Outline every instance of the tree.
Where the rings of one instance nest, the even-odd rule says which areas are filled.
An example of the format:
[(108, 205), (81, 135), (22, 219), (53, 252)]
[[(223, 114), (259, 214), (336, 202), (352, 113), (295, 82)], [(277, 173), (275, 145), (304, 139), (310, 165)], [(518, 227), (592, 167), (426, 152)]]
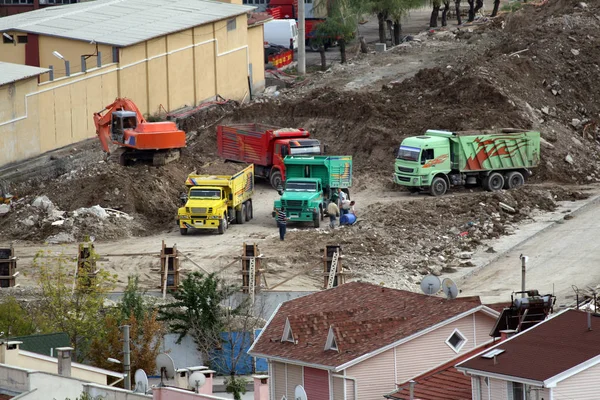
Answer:
[(224, 383), (225, 387), (227, 393), (232, 393), (235, 400), (241, 400), (241, 395), (246, 394), (246, 389), (247, 381), (245, 378), (241, 377), (229, 376), (231, 377), (226, 378)]
[(123, 347), (121, 326), (130, 325), (130, 351), (131, 371), (142, 369), (147, 372), (151, 373), (156, 370), (155, 360), (160, 351), (162, 340), (166, 330), (163, 324), (157, 320), (158, 310), (151, 304), (144, 300), (144, 295), (139, 289), (139, 276), (130, 276), (122, 298), (116, 308), (104, 318), (106, 329), (105, 334), (94, 339), (90, 356), (95, 365), (108, 369), (116, 370), (122, 367), (106, 361), (109, 357), (113, 358), (122, 352)]
[(0, 331), (3, 333), (1, 338), (8, 338), (18, 336), (23, 336), (37, 333), (42, 329), (38, 329), (38, 325), (35, 320), (34, 314), (28, 311), (23, 307), (19, 303), (13, 296), (10, 296), (0, 303)]
[[(234, 290), (233, 285), (228, 285), (213, 273), (205, 275), (199, 272), (192, 272), (182, 282), (177, 291), (173, 293), (174, 302), (160, 306), (158, 320), (167, 322), (170, 332), (178, 334), (177, 343), (181, 343), (182, 339), (189, 334), (197, 346), (199, 351), (208, 357), (207, 350), (220, 347), (221, 340), (220, 335), (224, 327), (223, 320), (225, 310), (220, 305)], [(236, 314), (238, 310), (234, 309), (229, 312)]]
[(411, 9), (418, 8), (422, 5), (422, 0), (394, 0), (390, 7), (389, 15), (393, 22), (393, 32), (394, 36), (393, 41), (394, 45), (397, 45), (401, 43), (401, 22), (402, 18), (408, 14)]
[(421, 7), (423, 4), (422, 0), (367, 0), (363, 2), (362, 9), (369, 13), (376, 14), (378, 19), (379, 35), (379, 41), (382, 43), (386, 43), (386, 37), (385, 33), (387, 21), (391, 18), (394, 25), (394, 43), (399, 45), (400, 39), (401, 26), (400, 22), (402, 17), (411, 9)]
[(447, 26), (447, 14), (450, 7), (449, 0), (433, 0), (432, 2), (433, 8), (430, 21), (430, 27), (437, 27), (437, 20), (442, 3), (444, 7), (442, 14), (442, 26)]
[[(317, 25), (315, 32), (314, 42), (319, 46), (322, 60), (322, 68), (324, 68), (324, 52), (329, 43), (336, 41), (338, 42), (341, 56), (341, 63), (346, 63), (346, 44), (354, 37), (357, 30), (359, 16), (353, 0), (338, 0), (329, 4), (327, 16), (325, 21)], [(324, 1), (320, 4), (326, 4)]]
[(48, 253), (49, 257), (45, 257), (45, 252), (41, 251), (36, 254), (33, 263), (34, 268), (37, 272), (35, 277), (41, 293), (40, 305), (48, 317), (48, 326), (55, 331), (68, 333), (75, 355), (76, 361), (81, 362), (87, 358), (89, 347), (94, 337), (102, 333), (104, 329), (103, 319), (101, 318), (107, 293), (113, 289), (117, 277), (101, 269), (94, 277), (85, 274), (74, 274), (75, 266), (63, 253), (54, 258)]

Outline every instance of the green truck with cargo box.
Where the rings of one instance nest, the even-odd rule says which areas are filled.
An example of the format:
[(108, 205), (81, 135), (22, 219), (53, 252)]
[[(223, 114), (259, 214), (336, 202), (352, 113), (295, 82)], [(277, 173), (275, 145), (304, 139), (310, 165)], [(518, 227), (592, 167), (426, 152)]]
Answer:
[(502, 129), (497, 131), (485, 131), (455, 132), (435, 130), (427, 130), (424, 135), (405, 138), (396, 155), (394, 181), (398, 184), (405, 186), (412, 192), (427, 190), (434, 196), (442, 196), (450, 186), (469, 185), (479, 185), (490, 191), (515, 188), (524, 184), (525, 178), (531, 175), (530, 168), (538, 166), (540, 159), (540, 132), (515, 129)]
[[(280, 209), (283, 204), (290, 222), (313, 222), (314, 226), (318, 228), (325, 215), (328, 199), (333, 191), (339, 188), (349, 194), (349, 189), (352, 184), (352, 156), (287, 156), (284, 160), (287, 177), (284, 190), (280, 192), (281, 198), (274, 203), (275, 209)], [(274, 218), (277, 213), (273, 212)]]

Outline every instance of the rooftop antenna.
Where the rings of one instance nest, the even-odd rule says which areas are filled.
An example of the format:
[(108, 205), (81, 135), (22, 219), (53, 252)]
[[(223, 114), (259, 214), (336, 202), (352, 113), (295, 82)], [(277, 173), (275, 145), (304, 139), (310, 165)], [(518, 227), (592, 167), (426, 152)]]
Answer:
[(149, 383), (147, 375), (143, 369), (139, 369), (135, 372), (134, 377), (134, 379), (136, 383), (135, 385), (134, 392), (139, 393), (146, 394), (146, 391), (147, 393), (149, 387)]
[(199, 388), (203, 386), (205, 384), (206, 380), (206, 376), (200, 371), (196, 371), (189, 376), (188, 381), (190, 387), (194, 389), (197, 394), (199, 392)]
[(431, 295), (437, 294), (441, 287), (441, 283), (439, 278), (434, 275), (428, 275), (420, 282), (420, 287), (424, 294)]
[(160, 372), (161, 376), (161, 381), (158, 387), (165, 387), (164, 380), (174, 379), (175, 375), (175, 366), (173, 361), (171, 357), (164, 353), (160, 353), (156, 358), (156, 365)]
[(442, 286), (443, 290), (447, 297), (447, 299), (454, 299), (458, 296), (459, 292), (458, 288), (456, 284), (453, 280), (449, 278), (445, 278), (442, 282)]

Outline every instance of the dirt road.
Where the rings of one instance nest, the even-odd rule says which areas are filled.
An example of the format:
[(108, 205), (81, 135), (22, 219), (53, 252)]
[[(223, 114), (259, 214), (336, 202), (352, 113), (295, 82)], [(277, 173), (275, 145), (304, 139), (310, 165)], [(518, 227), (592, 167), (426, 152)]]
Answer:
[(528, 256), (526, 279), (526, 289), (536, 289), (545, 294), (554, 292), (557, 297), (557, 304), (570, 304), (574, 302), (575, 296), (572, 286), (584, 289), (600, 284), (600, 251), (600, 245), (596, 239), (600, 233), (600, 204), (596, 202), (572, 218), (554, 226), (514, 249), (461, 283), (462, 295), (480, 295), (485, 302), (499, 302), (509, 300), (511, 292), (521, 290), (521, 267), (520, 254)]

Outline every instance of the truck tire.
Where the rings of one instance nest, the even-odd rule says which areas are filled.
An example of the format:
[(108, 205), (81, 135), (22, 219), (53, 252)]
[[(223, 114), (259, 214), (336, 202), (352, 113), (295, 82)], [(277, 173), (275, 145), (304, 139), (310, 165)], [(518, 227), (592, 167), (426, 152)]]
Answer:
[(319, 214), (321, 213), (314, 213), (313, 218), (314, 227), (317, 228), (321, 227), (320, 226), (320, 221)]
[(180, 234), (183, 235), (187, 235), (188, 231), (188, 228), (180, 228)]
[(272, 172), (271, 171), (270, 179), (270, 183), (272, 187), (276, 189), (280, 186), (282, 185), (282, 176), (280, 171), (276, 170)]
[(504, 185), (504, 178), (501, 173), (495, 172), (493, 172), (483, 180), (483, 185), (484, 189), (491, 192), (492, 191), (497, 191), (502, 189)]
[(446, 181), (443, 177), (438, 176), (433, 179), (433, 180), (430, 187), (430, 194), (435, 197), (441, 196), (445, 194), (447, 192), (448, 186), (447, 182)]
[(525, 180), (523, 176), (520, 172), (516, 171), (512, 171), (512, 172), (507, 173), (504, 178), (504, 189), (513, 189), (523, 185)]
[(227, 229), (227, 220), (228, 219), (225, 218), (221, 219), (218, 228), (218, 232), (220, 235), (224, 234), (226, 229)]
[(242, 224), (248, 221), (247, 214), (247, 207), (246, 203), (243, 203), (242, 205), (241, 218), (239, 223)]
[(246, 214), (246, 221), (253, 219), (253, 210), (252, 201), (250, 200), (247, 201)]
[(320, 220), (323, 221), (325, 216), (325, 215), (324, 211), (321, 207), (319, 208)]
[(320, 46), (315, 39), (309, 39), (308, 47), (309, 47), (311, 51), (316, 52), (318, 52)]
[(242, 205), (242, 209), (238, 210), (235, 211), (235, 223), (238, 224), (243, 224), (243, 207)]

